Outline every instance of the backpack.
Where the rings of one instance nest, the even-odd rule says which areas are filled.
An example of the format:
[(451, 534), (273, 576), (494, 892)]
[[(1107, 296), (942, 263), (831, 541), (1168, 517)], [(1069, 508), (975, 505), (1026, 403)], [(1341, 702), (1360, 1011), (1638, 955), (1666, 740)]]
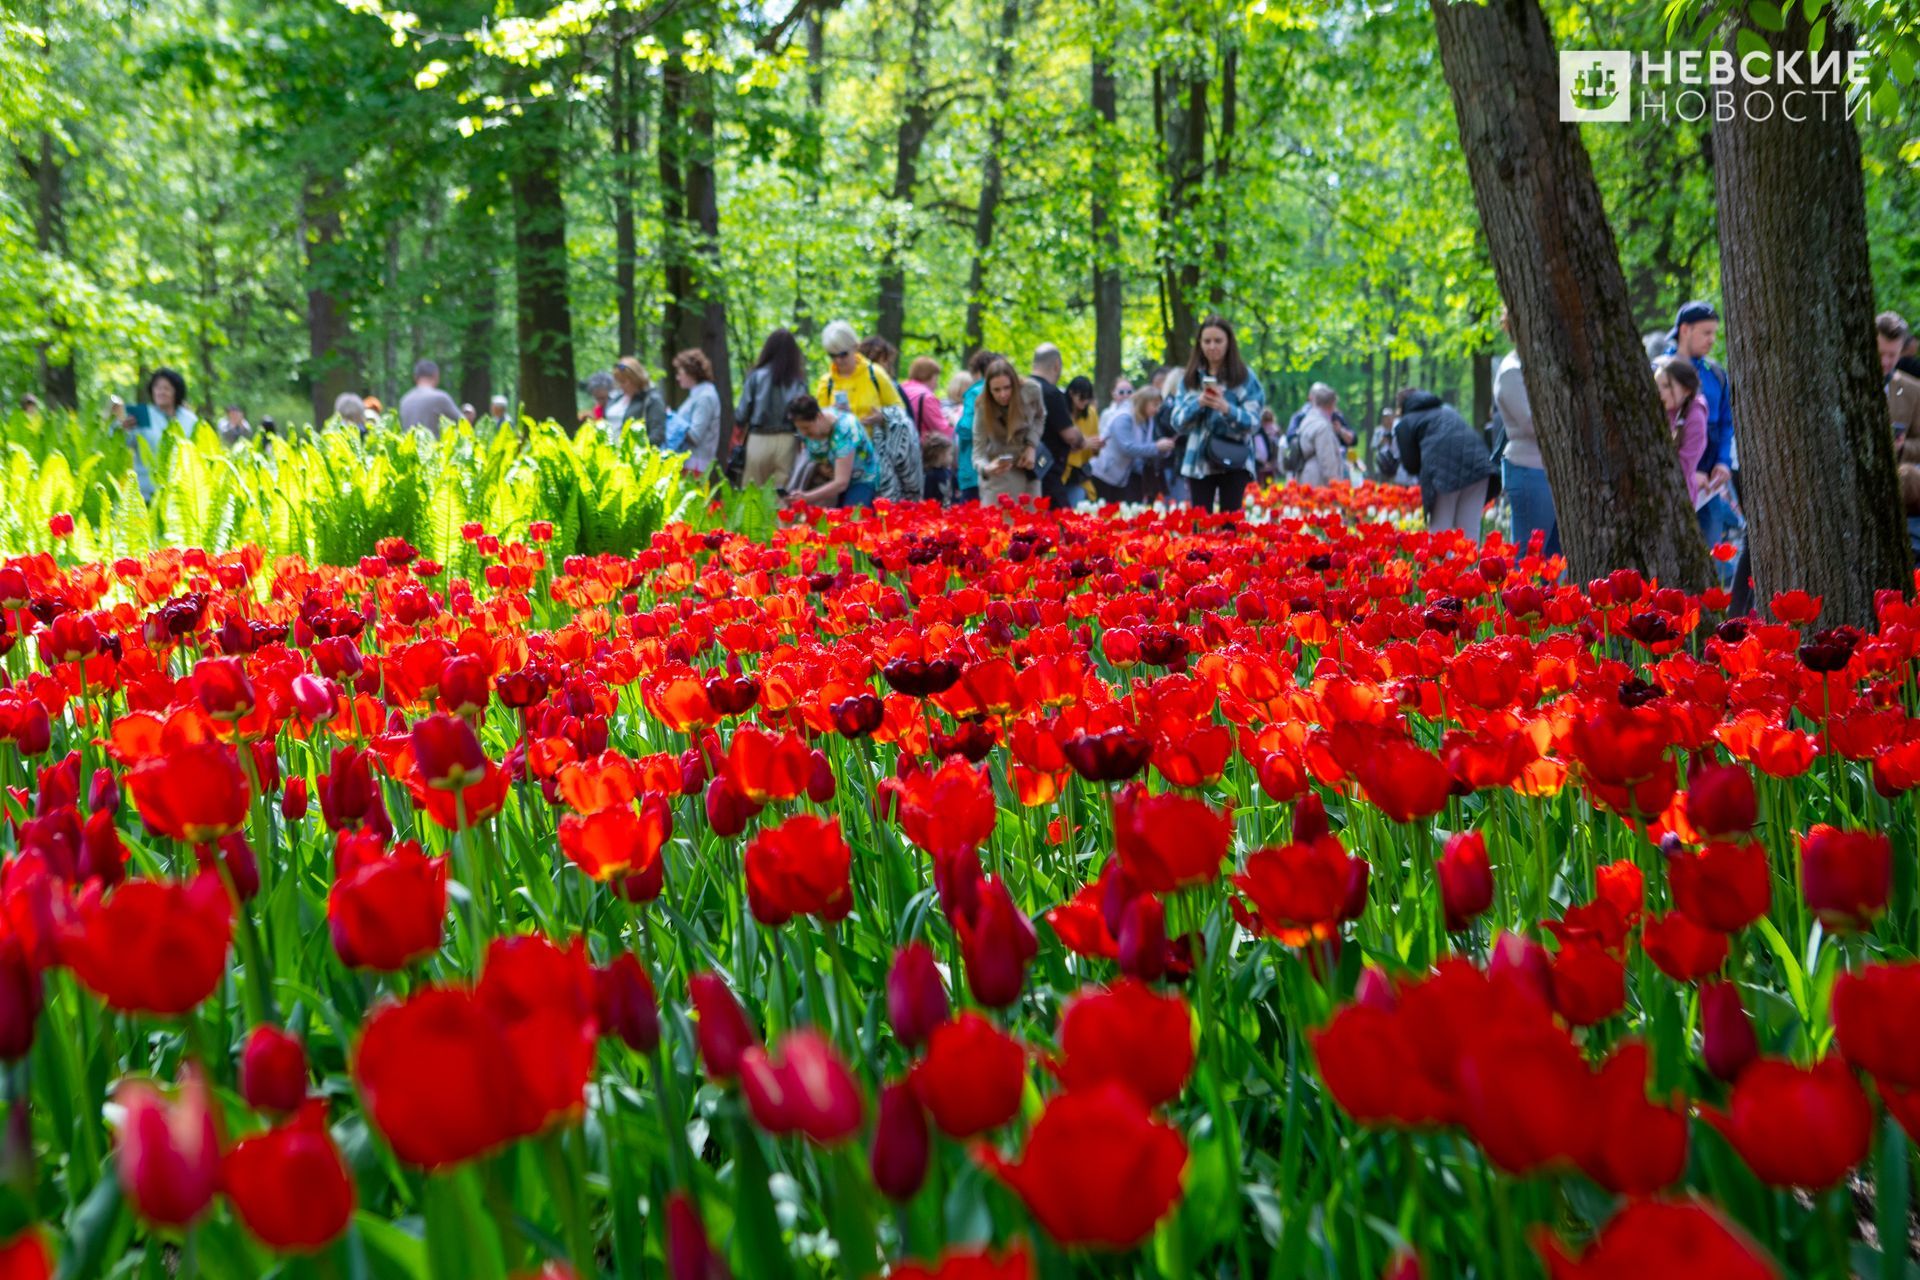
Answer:
[(1281, 470), (1295, 477), (1301, 474), (1307, 462), (1301, 435), (1301, 427), (1307, 412), (1307, 408), (1303, 407), (1290, 416), (1284, 434), (1284, 445), (1281, 461)]
[[(919, 428), (906, 408), (899, 405), (883, 405), (881, 411), (883, 422), (878, 430), (869, 432), (876, 456), (877, 473), (873, 479), (876, 497), (900, 501), (919, 500), (924, 494), (924, 473)], [(869, 372), (878, 398), (882, 388), (877, 373), (869, 363)]]

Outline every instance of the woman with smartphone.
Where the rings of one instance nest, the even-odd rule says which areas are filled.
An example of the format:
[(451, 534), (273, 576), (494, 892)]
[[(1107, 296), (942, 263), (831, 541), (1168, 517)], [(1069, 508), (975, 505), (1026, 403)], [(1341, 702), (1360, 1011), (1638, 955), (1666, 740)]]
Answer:
[(1186, 435), (1186, 446), (1178, 468), (1188, 483), (1191, 505), (1210, 512), (1240, 510), (1253, 475), (1253, 440), (1265, 402), (1261, 385), (1242, 359), (1231, 324), (1216, 314), (1202, 322), (1171, 414), (1175, 430)]
[(1003, 496), (1039, 496), (1041, 467), (1039, 460), (1044, 408), (1040, 386), (1033, 379), (1020, 377), (1009, 360), (998, 358), (986, 367), (982, 381), (984, 390), (976, 402), (972, 450), (981, 503), (991, 505)]

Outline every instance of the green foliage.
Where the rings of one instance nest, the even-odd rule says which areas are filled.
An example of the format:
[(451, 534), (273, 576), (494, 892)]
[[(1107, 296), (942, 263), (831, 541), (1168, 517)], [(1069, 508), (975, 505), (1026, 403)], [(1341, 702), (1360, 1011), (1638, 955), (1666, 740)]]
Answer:
[(85, 558), (107, 560), (167, 545), (222, 551), (244, 544), (324, 563), (350, 564), (371, 553), (381, 537), (400, 536), (458, 577), (479, 572), (480, 561), (461, 529), (471, 521), (501, 534), (520, 535), (535, 518), (553, 521), (555, 553), (632, 553), (668, 522), (701, 517), (705, 488), (682, 481), (680, 456), (641, 447), (614, 449), (599, 432), (582, 431), (572, 440), (553, 423), (530, 425), (526, 440), (512, 430), (481, 433), (462, 423), (441, 436), (376, 429), (365, 435), (339, 426), (255, 446), (226, 447), (209, 428), (168, 435), (154, 468), (158, 489), (151, 507), (143, 502), (125, 451), (114, 434), (86, 433), (71, 415), (47, 414), (39, 423), (17, 417), (0, 425), (8, 503), (0, 507), (0, 555), (54, 548), (48, 521), (59, 513), (76, 517), (71, 550)]

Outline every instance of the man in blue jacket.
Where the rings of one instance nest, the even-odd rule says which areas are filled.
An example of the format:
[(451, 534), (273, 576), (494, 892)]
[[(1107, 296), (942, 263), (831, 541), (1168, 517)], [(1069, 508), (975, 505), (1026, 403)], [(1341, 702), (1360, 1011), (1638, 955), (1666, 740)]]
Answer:
[[(1725, 368), (1709, 357), (1717, 338), (1718, 314), (1710, 303), (1696, 299), (1680, 307), (1664, 353), (1688, 359), (1700, 373), (1701, 393), (1707, 404), (1707, 443), (1699, 465), (1702, 478), (1700, 493), (1712, 495), (1697, 509), (1700, 527), (1710, 547), (1726, 540), (1744, 526), (1729, 498), (1737, 495), (1737, 449), (1731, 413), (1729, 381)], [(1723, 580), (1732, 578), (1733, 565), (1722, 565)]]

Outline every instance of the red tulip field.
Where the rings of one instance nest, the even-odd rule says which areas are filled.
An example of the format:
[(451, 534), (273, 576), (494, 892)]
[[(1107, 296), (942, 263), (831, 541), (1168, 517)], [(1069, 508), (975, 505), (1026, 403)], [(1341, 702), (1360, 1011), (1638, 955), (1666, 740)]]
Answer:
[(393, 537), (346, 566), (179, 548), (100, 564), (45, 552), (1, 561), (0, 1082), (0, 1277), (349, 1280), (1195, 1277), (1749, 1278), (1914, 1276), (1913, 1151), (1920, 1124), (1919, 606), (1888, 595), (1871, 632), (1824, 621), (1818, 598), (1778, 595), (1754, 618), (1626, 571), (1585, 583), (1527, 550), (1370, 522), (1356, 497), (1343, 506), (1232, 517), (909, 506), (784, 521), (769, 541), (675, 525), (627, 555), (548, 556), (550, 528), (466, 529), (462, 566), (439, 566)]

